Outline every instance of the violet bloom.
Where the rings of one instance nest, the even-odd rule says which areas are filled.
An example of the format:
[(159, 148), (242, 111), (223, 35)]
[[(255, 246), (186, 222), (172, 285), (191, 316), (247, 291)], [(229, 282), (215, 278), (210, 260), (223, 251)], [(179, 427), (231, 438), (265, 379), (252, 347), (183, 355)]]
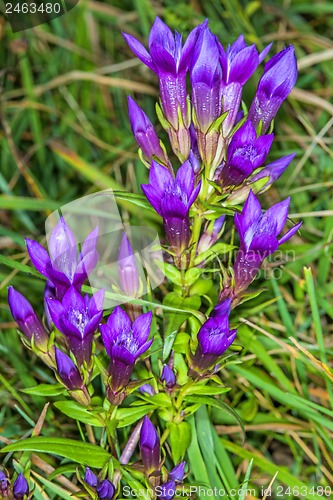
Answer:
[(141, 185), (143, 191), (147, 198), (158, 214), (163, 217), (164, 225), (168, 240), (171, 247), (176, 256), (175, 259), (178, 266), (181, 267), (181, 254), (188, 248), (191, 235), (190, 231), (189, 210), (198, 195), (201, 185), (194, 186), (194, 173), (190, 162), (186, 161), (179, 169), (175, 179), (166, 168), (153, 161), (150, 172), (148, 185)]
[(14, 498), (17, 499), (23, 499), (29, 492), (29, 486), (28, 482), (22, 473), (20, 473), (15, 481), (13, 486), (13, 490)]
[(96, 490), (98, 497), (101, 500), (111, 500), (115, 493), (116, 489), (112, 482), (110, 482), (110, 481), (106, 479), (102, 481), (97, 485)]
[(74, 286), (79, 292), (88, 275), (95, 267), (98, 261), (98, 253), (96, 249), (96, 244), (98, 233), (98, 228), (95, 228), (86, 238), (79, 253), (77, 249), (77, 243), (74, 235), (62, 216), (52, 232), (49, 241), (49, 246), (50, 256), (47, 252), (39, 243), (33, 240), (26, 239), (26, 243), (28, 252), (33, 265), (42, 275), (46, 276), (56, 289), (57, 297), (60, 301), (70, 286)]
[(290, 198), (274, 205), (263, 214), (259, 201), (251, 190), (241, 213), (234, 214), (235, 225), (240, 237), (240, 249), (237, 255), (234, 267), (235, 293), (237, 294), (243, 291), (248, 287), (255, 277), (264, 259), (272, 253), (276, 251), (280, 245), (288, 240), (295, 234), (303, 222), (301, 222), (293, 227), (278, 240), (278, 236), (284, 228), (288, 215), (288, 211), (290, 202)]
[(132, 323), (127, 313), (117, 306), (109, 317), (106, 324), (100, 324), (100, 330), (106, 351), (110, 358), (109, 373), (110, 377), (108, 382), (107, 393), (107, 397), (112, 404), (120, 404), (126, 395), (123, 390), (129, 382), (134, 368), (135, 363), (138, 357), (148, 350), (154, 339), (148, 340), (153, 313), (149, 312), (140, 316)]
[(229, 329), (229, 317), (231, 305), (231, 299), (227, 299), (216, 307), (212, 312), (207, 321), (203, 324), (198, 333), (198, 347), (193, 357), (190, 371), (190, 375), (195, 376), (204, 374), (207, 370), (215, 365), (219, 358), (229, 347), (235, 339), (237, 331)]
[(172, 168), (167, 156), (164, 146), (162, 146), (152, 123), (146, 114), (136, 102), (128, 95), (128, 106), (130, 122), (133, 134), (138, 145), (146, 159), (146, 162), (149, 166), (152, 160), (155, 159), (172, 171)]
[(120, 287), (123, 293), (129, 297), (135, 297), (138, 295), (140, 283), (139, 280), (139, 275), (135, 256), (133, 253), (132, 247), (128, 238), (124, 231), (122, 238), (119, 251), (118, 258), (118, 272), (120, 284)]
[(158, 487), (158, 494), (157, 498), (160, 500), (171, 500), (175, 498), (176, 490), (176, 485), (175, 481), (167, 481), (169, 482), (165, 483)]
[(48, 351), (48, 336), (43, 326), (41, 321), (36, 314), (28, 300), (11, 286), (8, 289), (8, 301), (12, 316), (17, 323), (20, 329), (28, 340), (33, 342), (37, 349), (45, 353)]
[(84, 384), (78, 369), (70, 357), (59, 349), (55, 347), (55, 356), (57, 367), (57, 372), (61, 380), (68, 390), (73, 390), (82, 388)]
[(175, 386), (176, 382), (176, 377), (174, 372), (169, 366), (165, 364), (163, 367), (162, 373), (161, 376), (161, 381), (164, 382), (167, 388), (171, 389)]
[(145, 472), (148, 475), (152, 474), (154, 471), (159, 470), (160, 464), (160, 440), (156, 429), (147, 416), (145, 416), (141, 429), (140, 436), (140, 447), (141, 457), (143, 464)]
[(182, 481), (184, 477), (185, 471), (186, 462), (184, 461), (174, 467), (170, 472), (168, 478), (169, 479), (178, 483)]
[(225, 215), (222, 215), (213, 221), (206, 223), (203, 233), (198, 243), (197, 250), (197, 255), (199, 255), (211, 248), (217, 241), (220, 238), (225, 220)]
[(254, 126), (250, 121), (246, 121), (237, 131), (232, 138), (228, 148), (227, 159), (219, 175), (219, 179), (223, 186), (238, 186), (259, 167), (262, 166), (266, 159), (274, 138), (274, 134), (267, 135), (263, 135), (258, 138)]
[(139, 387), (139, 392), (143, 395), (152, 396), (156, 394), (155, 390), (154, 389), (150, 384), (146, 383)]
[(98, 482), (98, 480), (97, 476), (93, 473), (89, 467), (86, 467), (85, 470), (85, 474), (84, 479), (85, 483), (92, 487), (96, 487)]
[(169, 27), (157, 17), (151, 29), (148, 41), (149, 53), (145, 48), (137, 39), (128, 34), (123, 34), (124, 38), (135, 55), (157, 75), (159, 79), (161, 101), (163, 110), (164, 118), (168, 123), (163, 125), (168, 131), (172, 146), (176, 154), (180, 154), (182, 158), (187, 159), (190, 147), (189, 128), (191, 119), (187, 97), (186, 80), (186, 75), (188, 70), (193, 49), (198, 35), (203, 25), (197, 26), (189, 35), (183, 47), (182, 44), (182, 36), (178, 33), (173, 34)]
[(216, 36), (212, 34), (207, 26), (201, 32), (199, 36), (193, 52), (190, 74), (192, 89), (192, 96), (194, 119), (194, 125), (196, 130), (199, 150), (203, 163), (210, 166), (216, 166), (221, 162), (222, 156), (222, 150), (220, 138), (220, 127), (214, 127), (213, 125), (220, 117), (222, 113), (222, 98), (221, 91), (222, 71), (219, 59), (219, 43)]
[(233, 44), (228, 46), (226, 50), (220, 44), (220, 60), (222, 68), (222, 93), (223, 105), (222, 112), (229, 112), (222, 124), (224, 138), (228, 136), (236, 122), (240, 106), (242, 93), (242, 89), (247, 80), (251, 77), (270, 50), (271, 44), (265, 48), (263, 52), (259, 54), (255, 45), (247, 46), (242, 34)]
[(79, 366), (85, 362), (89, 365), (91, 357), (93, 335), (102, 317), (103, 311), (104, 290), (96, 292), (90, 299), (88, 295), (81, 296), (74, 287), (70, 287), (61, 301), (54, 299), (46, 299), (52, 319), (55, 325), (66, 337), (69, 349), (73, 354)]
[(2, 470), (1, 472), (0, 470), (0, 498), (2, 494), (5, 498), (8, 494), (9, 486), (9, 480)]
[(271, 122), (275, 116), (282, 103), (288, 96), (295, 84), (297, 79), (297, 63), (293, 46), (289, 46), (274, 56), (266, 63), (263, 74), (259, 81), (256, 94), (249, 110), (248, 118), (253, 124), (256, 128), (261, 120), (262, 123), (262, 130), (264, 134), (267, 131)]

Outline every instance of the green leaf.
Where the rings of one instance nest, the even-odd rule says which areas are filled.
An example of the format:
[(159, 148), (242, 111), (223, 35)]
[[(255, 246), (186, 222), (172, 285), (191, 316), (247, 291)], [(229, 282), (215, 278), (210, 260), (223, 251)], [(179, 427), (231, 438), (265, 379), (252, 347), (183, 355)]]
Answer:
[(189, 395), (208, 395), (206, 396), (213, 395), (217, 395), (222, 394), (231, 390), (231, 388), (229, 387), (216, 386), (202, 385), (196, 384), (187, 389), (186, 394)]
[(39, 396), (57, 396), (63, 394), (65, 391), (64, 387), (60, 384), (52, 384), (54, 385), (46, 384), (39, 384), (39, 385), (29, 388), (25, 389), (21, 389), (21, 392), (32, 395)]
[(80, 405), (74, 401), (69, 401), (66, 400), (62, 401), (54, 402), (54, 406), (58, 409), (63, 413), (69, 417), (84, 423), (97, 427), (104, 427), (104, 423), (90, 411), (86, 408)]
[(191, 441), (191, 429), (190, 425), (186, 422), (174, 423), (176, 422), (167, 422), (167, 428), (171, 431), (169, 436), (171, 447), (173, 463), (178, 464), (184, 457), (185, 453), (186, 453)]
[(128, 408), (118, 408), (116, 415), (117, 420), (119, 420), (118, 428), (125, 427), (134, 423), (147, 414), (152, 411), (157, 407), (151, 404), (149, 405), (144, 405), (137, 407), (132, 406)]
[(91, 467), (102, 468), (111, 457), (111, 455), (105, 450), (99, 446), (88, 443), (82, 443), (72, 439), (51, 437), (31, 437), (33, 438), (24, 439), (12, 444), (8, 445), (1, 449), (1, 453), (6, 453), (20, 451), (29, 451), (39, 453), (45, 453), (54, 454), (71, 460), (83, 465)]

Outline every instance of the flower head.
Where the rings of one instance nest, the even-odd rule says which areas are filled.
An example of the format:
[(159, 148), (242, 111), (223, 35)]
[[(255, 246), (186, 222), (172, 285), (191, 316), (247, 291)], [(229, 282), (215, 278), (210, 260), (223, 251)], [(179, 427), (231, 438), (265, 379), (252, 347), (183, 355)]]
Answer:
[(16, 499), (20, 499), (24, 498), (25, 495), (28, 495), (29, 491), (29, 486), (28, 481), (27, 481), (22, 473), (20, 473), (15, 481), (13, 486), (13, 490), (14, 498)]
[(237, 331), (229, 329), (229, 318), (231, 303), (231, 299), (227, 299), (214, 308), (209, 318), (200, 329), (198, 335), (198, 346), (195, 355), (194, 355), (191, 368), (192, 372), (203, 373), (215, 364), (218, 359), (229, 347), (235, 339)]
[(112, 482), (108, 481), (110, 480), (105, 479), (99, 483), (98, 484), (96, 488), (97, 495), (100, 500), (111, 500), (115, 493), (116, 489)]
[(302, 222), (293, 227), (279, 239), (277, 239), (287, 221), (290, 198), (274, 205), (263, 214), (259, 201), (251, 190), (248, 197), (241, 214), (235, 214), (235, 225), (240, 237), (240, 249), (237, 256), (234, 268), (236, 290), (239, 291), (246, 289), (248, 285), (252, 282), (264, 259), (272, 253), (283, 243), (290, 239), (298, 230)]
[(49, 246), (50, 256), (47, 252), (39, 243), (33, 240), (26, 239), (27, 250), (34, 267), (52, 283), (56, 289), (57, 299), (61, 299), (69, 288), (73, 286), (78, 290), (80, 290), (89, 273), (95, 268), (99, 257), (96, 248), (96, 244), (98, 233), (98, 227), (88, 235), (83, 244), (80, 252), (78, 252), (76, 240), (74, 235), (62, 216), (52, 232), (49, 241)]
[(85, 361), (89, 364), (91, 355), (92, 337), (102, 317), (103, 309), (104, 291), (102, 290), (95, 293), (90, 299), (88, 295), (82, 297), (72, 285), (68, 290), (63, 297), (62, 301), (54, 299), (46, 299), (50, 314), (55, 325), (66, 337), (69, 348), (73, 353), (78, 363), (81, 364)]
[(263, 133), (267, 131), (271, 122), (275, 116), (282, 103), (288, 96), (295, 84), (297, 79), (297, 63), (293, 46), (289, 46), (274, 56), (266, 63), (262, 77), (260, 78), (255, 96), (249, 111), (248, 119), (252, 121), (253, 124), (256, 128), (261, 120), (262, 126)]
[(257, 138), (256, 132), (254, 126), (250, 121), (246, 121), (235, 133), (228, 147), (227, 160), (220, 173), (220, 180), (224, 186), (228, 186), (233, 185), (238, 186), (258, 168), (264, 163), (268, 154), (274, 138), (274, 134), (264, 135)]
[(160, 463), (160, 440), (156, 429), (147, 416), (145, 416), (141, 429), (140, 436), (140, 445), (141, 457), (144, 467), (146, 474), (150, 475), (154, 471), (159, 469)]
[(48, 340), (48, 336), (43, 326), (41, 321), (36, 314), (28, 300), (11, 286), (8, 289), (8, 301), (12, 316), (17, 323), (20, 329), (29, 341), (31, 341), (33, 337), (34, 345), (43, 352), (47, 352)]
[(117, 397), (117, 393), (121, 392), (127, 385), (130, 379), (137, 358), (149, 349), (154, 339), (148, 340), (153, 313), (149, 312), (140, 316), (132, 323), (127, 313), (117, 306), (109, 317), (106, 324), (101, 324), (100, 329), (103, 343), (110, 358), (109, 372), (110, 376), (110, 380), (108, 390), (108, 398), (113, 402)]

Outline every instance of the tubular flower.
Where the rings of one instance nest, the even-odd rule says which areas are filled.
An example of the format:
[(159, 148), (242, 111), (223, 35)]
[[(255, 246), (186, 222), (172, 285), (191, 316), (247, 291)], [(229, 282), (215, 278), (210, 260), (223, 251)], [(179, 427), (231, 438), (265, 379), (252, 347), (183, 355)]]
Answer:
[(219, 43), (216, 36), (212, 34), (207, 26), (201, 32), (196, 43), (193, 54), (190, 74), (192, 90), (193, 112), (193, 120), (197, 135), (198, 146), (201, 158), (204, 164), (212, 167), (217, 166), (221, 162), (223, 151), (223, 141), (220, 136), (220, 128), (218, 125), (218, 120), (221, 116), (222, 112), (222, 70), (219, 59)]
[(222, 112), (228, 112), (228, 113), (222, 124), (223, 136), (228, 136), (236, 122), (240, 106), (242, 93), (242, 89), (247, 80), (253, 75), (259, 65), (266, 56), (271, 47), (271, 44), (265, 48), (263, 52), (259, 54), (255, 45), (247, 46), (243, 35), (240, 35), (238, 39), (230, 46), (230, 44), (225, 51), (221, 44), (219, 44), (220, 52), (220, 61), (222, 69), (222, 86), (221, 90), (223, 103)]
[(146, 475), (151, 475), (154, 471), (159, 470), (160, 464), (160, 440), (156, 429), (147, 416), (145, 416), (141, 429), (140, 436), (140, 447), (141, 457), (143, 464)]
[(48, 336), (42, 323), (36, 314), (28, 300), (11, 286), (8, 289), (8, 301), (12, 316), (25, 336), (30, 342), (33, 338), (34, 345), (41, 351), (45, 353), (48, 351)]
[(110, 481), (106, 479), (97, 484), (96, 491), (99, 499), (102, 500), (111, 500), (115, 493), (116, 489), (112, 482), (110, 482)]
[(163, 367), (162, 373), (161, 376), (161, 381), (164, 382), (165, 382), (166, 387), (171, 389), (172, 388), (175, 386), (176, 382), (176, 377), (174, 371), (169, 367), (170, 366), (165, 364)]
[(172, 168), (167, 156), (164, 146), (162, 146), (151, 121), (146, 114), (130, 96), (128, 96), (128, 106), (130, 123), (134, 137), (146, 160), (146, 164), (149, 166), (152, 160), (155, 159), (172, 171)]
[(223, 215), (218, 218), (205, 225), (204, 231), (198, 243), (197, 251), (197, 255), (199, 255), (211, 248), (217, 241), (220, 237), (225, 220), (225, 215)]
[(140, 42), (131, 35), (123, 34), (124, 38), (135, 55), (147, 66), (158, 75), (159, 79), (161, 100), (163, 117), (162, 124), (168, 132), (174, 152), (184, 160), (188, 157), (190, 146), (190, 139), (189, 132), (190, 120), (189, 103), (187, 99), (186, 76), (197, 37), (203, 25), (197, 26), (189, 35), (183, 47), (182, 36), (178, 33), (173, 34), (169, 27), (157, 17), (151, 29), (148, 41), (149, 53)]
[(240, 237), (240, 249), (237, 255), (234, 267), (235, 291), (236, 294), (243, 291), (248, 287), (255, 277), (264, 259), (272, 253), (276, 251), (280, 245), (290, 239), (297, 231), (301, 227), (302, 222), (293, 227), (278, 240), (278, 236), (281, 232), (287, 220), (290, 198), (274, 205), (263, 214), (259, 201), (251, 190), (248, 197), (241, 214), (234, 214), (235, 225)]
[(106, 324), (101, 324), (100, 327), (102, 338), (107, 353), (110, 358), (109, 373), (109, 377), (107, 385), (107, 397), (112, 404), (120, 404), (126, 396), (125, 389), (130, 380), (134, 367), (136, 361), (139, 356), (148, 350), (154, 339), (148, 340), (153, 313), (149, 312), (140, 316), (132, 323), (128, 315), (118, 305), (109, 317)]
[(95, 268), (99, 257), (96, 247), (98, 232), (98, 228), (95, 228), (86, 238), (79, 253), (77, 249), (77, 243), (74, 235), (62, 216), (59, 221), (52, 232), (49, 241), (49, 246), (50, 256), (47, 252), (39, 243), (33, 240), (26, 239), (26, 243), (28, 252), (33, 265), (42, 275), (46, 276), (51, 283), (55, 287), (57, 299), (61, 300), (68, 289), (73, 286), (79, 291), (90, 272)]
[(59, 349), (55, 347), (56, 368), (56, 372), (59, 378), (68, 390), (73, 398), (81, 404), (85, 406), (90, 403), (90, 399), (89, 394), (86, 388), (78, 369), (70, 357)]
[(126, 233), (123, 233), (118, 256), (118, 270), (120, 285), (121, 289), (123, 293), (130, 297), (136, 297), (139, 291), (139, 275), (137, 267), (135, 258), (132, 247)]
[(102, 317), (103, 311), (104, 291), (102, 290), (95, 293), (90, 299), (88, 295), (82, 297), (75, 288), (71, 287), (65, 294), (61, 302), (55, 299), (46, 299), (50, 314), (55, 325), (66, 337), (69, 349), (73, 354), (78, 364), (81, 365), (86, 361), (89, 366), (91, 358), (92, 345), (93, 335), (97, 328)]
[(98, 482), (98, 480), (97, 476), (93, 473), (89, 467), (86, 467), (85, 470), (85, 474), (84, 479), (85, 483), (92, 487), (96, 487)]
[(29, 486), (28, 481), (27, 481), (22, 473), (20, 473), (15, 481), (13, 485), (13, 494), (15, 499), (22, 499), (29, 494)]
[(220, 172), (219, 177), (222, 186), (238, 186), (259, 167), (262, 166), (266, 159), (274, 138), (274, 134), (260, 136), (258, 139), (253, 125), (250, 121), (246, 121), (235, 133), (229, 145), (227, 155), (227, 160)]
[(229, 318), (231, 303), (231, 299), (227, 299), (214, 308), (209, 318), (200, 329), (198, 333), (198, 347), (193, 357), (190, 371), (190, 375), (196, 377), (202, 375), (216, 363), (218, 359), (229, 347), (235, 339), (237, 331), (229, 329)]
[(180, 266), (181, 253), (188, 248), (191, 234), (190, 233), (189, 210), (196, 198), (200, 190), (201, 183), (194, 187), (194, 173), (190, 161), (186, 161), (179, 169), (175, 178), (169, 173), (167, 169), (155, 162), (153, 162), (150, 172), (148, 185), (141, 185), (142, 189), (148, 200), (159, 215), (163, 216), (164, 225), (170, 246), (176, 256), (176, 263)]
[(264, 69), (264, 73), (260, 79), (258, 85), (257, 90), (249, 111), (248, 119), (252, 121), (253, 124), (256, 128), (261, 120), (262, 123), (262, 130), (264, 134), (267, 131), (271, 122), (275, 116), (282, 103), (288, 96), (295, 84), (297, 79), (297, 63), (293, 46), (289, 46), (270, 59), (266, 64)]

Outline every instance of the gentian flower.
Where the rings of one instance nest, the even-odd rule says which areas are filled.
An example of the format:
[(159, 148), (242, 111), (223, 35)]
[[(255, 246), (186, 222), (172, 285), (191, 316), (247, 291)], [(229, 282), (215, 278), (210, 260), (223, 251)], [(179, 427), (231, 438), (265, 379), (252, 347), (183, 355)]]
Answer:
[(151, 396), (155, 395), (156, 393), (154, 389), (150, 384), (146, 383), (139, 387), (139, 392), (144, 395)]
[(98, 497), (101, 500), (111, 500), (114, 495), (116, 490), (114, 485), (113, 484), (113, 483), (106, 479), (102, 481), (97, 485), (96, 490)]
[(234, 214), (235, 225), (240, 237), (240, 249), (237, 255), (234, 267), (235, 293), (238, 294), (246, 289), (253, 280), (265, 258), (277, 250), (280, 245), (290, 239), (297, 231), (301, 227), (302, 222), (293, 227), (278, 240), (278, 236), (281, 232), (287, 220), (290, 198), (274, 205), (263, 214), (259, 201), (251, 190), (248, 197), (241, 214)]
[(98, 482), (98, 480), (97, 476), (93, 473), (89, 467), (86, 467), (85, 470), (85, 474), (84, 479), (85, 483), (92, 487), (96, 487)]
[(24, 498), (24, 496), (28, 495), (29, 491), (29, 486), (28, 482), (22, 473), (20, 473), (15, 481), (13, 486), (13, 490), (14, 498), (16, 499), (20, 499)]
[(171, 247), (176, 256), (175, 260), (178, 266), (181, 267), (181, 255), (184, 250), (187, 249), (190, 241), (190, 225), (188, 213), (200, 190), (201, 183), (194, 187), (194, 173), (190, 162), (186, 161), (179, 169), (175, 179), (166, 168), (153, 161), (150, 171), (149, 180), (149, 185), (141, 185), (142, 189), (148, 200), (157, 212), (157, 213), (163, 217), (164, 227)]
[(229, 145), (227, 155), (227, 160), (219, 174), (219, 180), (223, 186), (238, 186), (258, 168), (264, 163), (268, 154), (274, 138), (274, 134), (267, 135), (263, 135), (258, 138), (254, 127), (250, 121), (246, 121), (235, 133)]
[(216, 36), (212, 34), (207, 26), (201, 32), (194, 48), (190, 72), (190, 76), (192, 88), (193, 118), (197, 136), (198, 147), (203, 163), (210, 166), (217, 166), (221, 162), (223, 150), (222, 145), (224, 144), (220, 140), (220, 126), (214, 127), (213, 125), (220, 117), (222, 113), (222, 96), (221, 92), (222, 72), (221, 66), (219, 60), (219, 43)]
[(217, 241), (220, 237), (225, 220), (225, 214), (212, 221), (205, 225), (204, 231), (198, 243), (197, 250), (197, 255), (199, 255), (211, 248)]
[(44, 293), (44, 309), (46, 320), (47, 325), (50, 331), (52, 328), (52, 319), (48, 308), (47, 301), (46, 299), (50, 298), (51, 299), (56, 299), (56, 290), (53, 284), (48, 280), (47, 280), (45, 284)]
[(2, 495), (6, 497), (8, 493), (9, 487), (9, 480), (2, 470), (1, 472), (0, 470), (0, 497)]
[(86, 387), (78, 369), (71, 358), (66, 354), (59, 349), (55, 347), (56, 371), (58, 376), (61, 381), (65, 386), (70, 393), (73, 398), (81, 404), (87, 406), (90, 402), (90, 397)]
[(274, 56), (266, 63), (263, 74), (259, 81), (256, 93), (248, 114), (248, 118), (253, 124), (256, 128), (261, 120), (262, 123), (262, 132), (265, 133), (268, 129), (270, 124), (282, 103), (287, 97), (295, 85), (297, 78), (297, 63), (293, 46), (289, 46)]
[(184, 477), (186, 463), (185, 460), (174, 467), (170, 472), (168, 478), (169, 479), (178, 483), (182, 481)]
[(140, 283), (139, 280), (139, 275), (135, 258), (132, 247), (126, 233), (123, 233), (118, 256), (118, 272), (121, 291), (129, 297), (135, 297), (138, 295)]
[(8, 289), (8, 301), (12, 316), (25, 336), (29, 341), (33, 341), (35, 347), (39, 350), (45, 353), (48, 351), (48, 344), (49, 338), (41, 321), (36, 314), (28, 300), (11, 286)]
[(160, 464), (160, 440), (156, 429), (147, 416), (145, 416), (141, 429), (140, 436), (140, 447), (141, 457), (143, 464), (145, 472), (148, 475), (152, 474), (154, 471), (159, 470)]
[(146, 164), (150, 165), (151, 161), (155, 159), (168, 168), (172, 173), (172, 168), (164, 147), (158, 137), (152, 123), (146, 114), (130, 96), (128, 96), (128, 106), (130, 123), (134, 137), (146, 160)]
[(172, 388), (175, 386), (176, 382), (176, 377), (174, 372), (166, 363), (163, 367), (162, 373), (161, 376), (161, 381), (164, 382), (165, 382), (166, 387), (171, 389)]
[(69, 349), (73, 354), (78, 364), (81, 365), (86, 361), (89, 366), (91, 357), (92, 343), (93, 335), (102, 317), (103, 309), (104, 291), (102, 290), (95, 293), (90, 299), (88, 295), (82, 297), (72, 285), (65, 294), (61, 302), (55, 299), (46, 299), (53, 322), (60, 332), (66, 336)]
[(160, 500), (171, 500), (175, 498), (176, 490), (176, 485), (175, 481), (168, 481), (168, 482), (158, 487), (158, 494), (157, 498)]
[(189, 374), (196, 378), (198, 374), (202, 375), (217, 362), (218, 358), (228, 349), (235, 339), (237, 331), (229, 329), (229, 318), (231, 303), (231, 299), (227, 299), (216, 307), (212, 312), (207, 321), (203, 324), (198, 333), (198, 347), (193, 357)]
[(203, 25), (197, 26), (189, 35), (183, 47), (182, 44), (182, 36), (178, 33), (173, 34), (169, 27), (157, 17), (151, 29), (148, 41), (149, 53), (139, 41), (129, 34), (123, 34), (124, 38), (135, 55), (157, 75), (159, 79), (161, 101), (163, 112), (162, 124), (168, 132), (173, 150), (183, 161), (187, 159), (190, 147), (190, 139), (189, 134), (190, 118), (189, 103), (187, 99), (186, 76), (188, 70), (193, 49), (198, 35)]
[(47, 252), (39, 243), (33, 240), (26, 239), (26, 243), (28, 252), (33, 265), (42, 275), (46, 276), (56, 289), (57, 299), (61, 300), (64, 295), (70, 286), (74, 286), (80, 292), (82, 285), (87, 278), (88, 274), (94, 269), (98, 261), (98, 253), (96, 249), (96, 244), (98, 233), (98, 227), (88, 235), (83, 244), (80, 252), (78, 252), (76, 240), (74, 235), (62, 216), (59, 221), (51, 233), (49, 241), (49, 246), (50, 256)]
[(251, 183), (255, 182), (266, 177), (268, 178), (266, 184), (261, 188), (260, 193), (265, 191), (282, 175), (296, 155), (297, 154), (293, 153), (280, 158), (269, 164), (264, 167), (261, 171), (256, 174), (250, 179)]
[(227, 137), (236, 123), (241, 101), (242, 89), (247, 80), (252, 76), (271, 48), (271, 44), (265, 48), (263, 52), (259, 55), (255, 45), (247, 46), (243, 35), (240, 35), (238, 39), (230, 46), (229, 44), (226, 50), (219, 43), (220, 53), (220, 61), (222, 69), (222, 94), (223, 104), (222, 113), (229, 111), (222, 124), (223, 136)]
[(120, 404), (126, 396), (124, 390), (129, 382), (134, 368), (135, 363), (138, 357), (149, 349), (154, 339), (148, 340), (153, 313), (149, 312), (140, 316), (132, 323), (128, 315), (118, 305), (109, 317), (106, 324), (100, 324), (100, 330), (103, 343), (110, 358), (109, 373), (109, 377), (107, 389), (107, 397), (112, 404)]

